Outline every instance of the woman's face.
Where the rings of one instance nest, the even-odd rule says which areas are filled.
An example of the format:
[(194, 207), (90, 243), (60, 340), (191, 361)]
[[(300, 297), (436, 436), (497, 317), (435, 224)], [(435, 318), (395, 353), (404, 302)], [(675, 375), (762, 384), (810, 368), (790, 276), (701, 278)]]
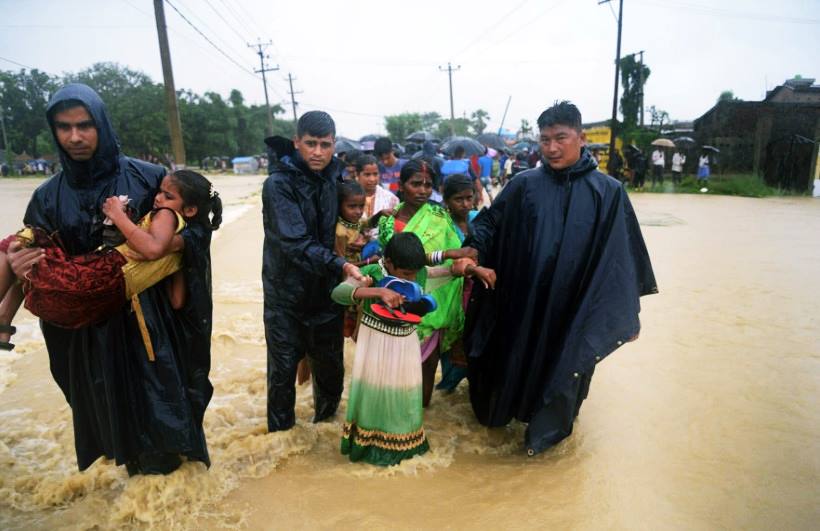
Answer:
[(450, 196), (446, 201), (447, 207), (454, 219), (460, 221), (466, 220), (469, 212), (474, 208), (474, 199), (475, 193), (473, 189), (465, 189)]
[(367, 196), (375, 194), (379, 181), (379, 172), (377, 164), (369, 164), (362, 167), (362, 170), (356, 173), (356, 176), (359, 183), (363, 188)]
[(414, 173), (406, 182), (401, 183), (400, 187), (405, 203), (412, 206), (420, 207), (428, 201), (432, 193), (432, 189), (433, 185), (432, 178), (428, 173)]

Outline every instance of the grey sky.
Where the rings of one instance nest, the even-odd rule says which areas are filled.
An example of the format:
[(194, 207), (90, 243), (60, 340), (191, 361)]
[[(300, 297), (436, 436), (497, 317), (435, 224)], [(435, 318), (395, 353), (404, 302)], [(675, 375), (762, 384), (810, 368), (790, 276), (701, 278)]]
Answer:
[[(523, 117), (533, 123), (540, 112), (556, 99), (570, 99), (578, 105), (586, 121), (603, 120), (611, 114), (616, 26), (611, 8), (594, 0), (427, 1), (406, 2), (346, 1), (279, 2), (256, 0), (171, 0), (172, 4), (243, 68), (228, 60), (203, 39), (166, 3), (166, 11), (176, 86), (200, 93), (211, 90), (227, 96), (231, 88), (239, 88), (249, 103), (264, 102), (261, 79), (249, 72), (259, 67), (258, 56), (245, 45), (259, 38), (275, 42), (267, 51), (281, 70), (269, 74), (271, 102), (283, 102), (291, 117), (286, 74), (294, 73), (299, 113), (316, 108), (326, 109), (336, 118), (339, 134), (355, 137), (383, 130), (383, 116), (408, 111), (435, 111), (449, 117), (447, 74), (437, 70), (449, 61), (462, 67), (453, 77), (456, 116), (481, 108), (490, 112), (490, 129), (498, 128), (508, 95), (513, 97), (505, 127), (517, 129)], [(645, 103), (667, 111), (672, 119), (694, 119), (710, 108), (722, 90), (732, 90), (741, 99), (760, 100), (766, 90), (797, 74), (820, 78), (820, 0), (783, 0), (776, 2), (753, 0), (625, 0), (622, 56), (642, 49), (652, 73), (645, 90)], [(55, 74), (78, 71), (100, 61), (114, 61), (145, 72), (158, 82), (162, 77), (151, 0), (88, 0), (83, 3), (53, 0), (0, 0), (0, 70), (18, 70), (9, 60)]]

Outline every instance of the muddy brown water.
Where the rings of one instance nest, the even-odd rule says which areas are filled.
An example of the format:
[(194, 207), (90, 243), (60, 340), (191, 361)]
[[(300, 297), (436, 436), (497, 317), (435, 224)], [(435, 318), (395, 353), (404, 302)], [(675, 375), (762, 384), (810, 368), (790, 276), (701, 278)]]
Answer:
[[(820, 521), (820, 399), (820, 201), (807, 198), (767, 199), (648, 194), (632, 195), (662, 293), (643, 299), (641, 339), (622, 348), (600, 365), (572, 436), (545, 454), (527, 459), (522, 446), (523, 425), (487, 430), (474, 422), (464, 384), (452, 395), (436, 394), (425, 418), (432, 451), (390, 469), (350, 463), (339, 452), (340, 421), (312, 426), (310, 385), (297, 390), (297, 426), (287, 433), (265, 433), (265, 358), (260, 285), (262, 233), (258, 190), (262, 177), (215, 177), (216, 184), (227, 204), (227, 223), (213, 243), (215, 316), (212, 379), (216, 392), (204, 419), (213, 465), (186, 464), (171, 476), (128, 478), (124, 469), (102, 459), (82, 474), (76, 470), (70, 412), (48, 370), (48, 360), (35, 318), (24, 312), (18, 317), (17, 351), (0, 354), (0, 522), (3, 529), (117, 528), (126, 527), (169, 529), (241, 527), (251, 529), (342, 528), (772, 529), (811, 529)], [(37, 179), (0, 180), (0, 234), (16, 229)], [(348, 344), (346, 364), (350, 367), (353, 351)]]

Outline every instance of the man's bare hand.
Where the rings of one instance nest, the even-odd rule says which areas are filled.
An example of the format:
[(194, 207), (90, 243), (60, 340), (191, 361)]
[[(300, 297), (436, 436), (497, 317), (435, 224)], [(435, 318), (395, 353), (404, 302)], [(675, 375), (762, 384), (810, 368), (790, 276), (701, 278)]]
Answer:
[(353, 264), (349, 262), (344, 264), (343, 269), (344, 278), (352, 278), (358, 281), (363, 281), (365, 278), (361, 273), (359, 268)]
[(23, 248), (21, 243), (15, 240), (10, 243), (7, 254), (10, 267), (16, 276), (21, 279), (25, 279), (35, 264), (39, 263), (45, 253), (40, 247), (33, 247)]

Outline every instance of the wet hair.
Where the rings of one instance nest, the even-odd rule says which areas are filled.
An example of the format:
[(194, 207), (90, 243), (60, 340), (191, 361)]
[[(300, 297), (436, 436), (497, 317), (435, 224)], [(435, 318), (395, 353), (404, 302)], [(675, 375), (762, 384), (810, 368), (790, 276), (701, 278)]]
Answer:
[(372, 165), (377, 165), (378, 167), (378, 162), (375, 156), (367, 154), (362, 154), (356, 159), (355, 163), (356, 171), (359, 172), (363, 171), (365, 166)]
[(197, 206), (197, 213), (192, 220), (201, 223), (212, 230), (217, 230), (221, 224), (223, 209), (221, 199), (210, 181), (200, 174), (191, 170), (177, 170), (170, 175), (173, 182), (179, 190), (184, 207)]
[(355, 165), (358, 158), (364, 154), (358, 150), (352, 150), (345, 153), (343, 158), (345, 165)]
[(473, 180), (468, 176), (461, 174), (452, 174), (446, 178), (445, 183), (444, 181), (443, 195), (445, 202), (455, 195), (465, 190), (475, 191), (475, 186)]
[(337, 185), (337, 199), (340, 206), (346, 198), (359, 195), (364, 196), (365, 194), (364, 190), (360, 184), (354, 180), (346, 181)]
[(558, 125), (562, 125), (570, 127), (579, 132), (582, 130), (582, 120), (581, 113), (575, 105), (565, 100), (560, 102), (555, 102), (551, 107), (547, 109), (538, 117), (537, 122), (538, 128), (541, 129)]
[(400, 182), (403, 184), (407, 182), (414, 174), (419, 173), (428, 174), (434, 181), (435, 175), (435, 170), (432, 169), (432, 165), (428, 162), (422, 159), (412, 159), (403, 165), (400, 174)]
[(464, 147), (459, 145), (455, 147), (453, 154), (454, 158), (459, 159), (465, 156), (465, 151)]
[(306, 134), (316, 137), (324, 137), (329, 135), (335, 138), (336, 134), (335, 122), (329, 114), (323, 111), (310, 111), (303, 114), (299, 119), (297, 123), (297, 137), (301, 138)]
[(409, 232), (395, 233), (385, 246), (384, 257), (390, 260), (393, 266), (397, 268), (417, 271), (426, 266), (426, 255), (421, 241), (415, 233)]
[(373, 150), (376, 156), (379, 157), (382, 155), (392, 152), (394, 148), (393, 147), (391, 139), (387, 137), (381, 137), (375, 141)]
[[(66, 99), (58, 102), (48, 111), (48, 115), (49, 119), (53, 120), (54, 116), (59, 113), (78, 107), (82, 107), (88, 111), (87, 107), (82, 101), (75, 99)], [(91, 114), (89, 110), (89, 115)]]

